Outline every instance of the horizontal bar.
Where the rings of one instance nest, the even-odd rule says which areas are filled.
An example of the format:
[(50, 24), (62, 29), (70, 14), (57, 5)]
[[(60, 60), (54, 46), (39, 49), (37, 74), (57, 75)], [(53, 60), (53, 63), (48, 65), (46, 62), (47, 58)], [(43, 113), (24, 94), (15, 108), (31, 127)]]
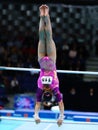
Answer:
[[(40, 72), (40, 69), (34, 68), (24, 68), (14, 67), (10, 67), (0, 66), (0, 70), (6, 70), (19, 71), (31, 71), (32, 73), (36, 73)], [(93, 75), (98, 75), (98, 72), (92, 71), (78, 71), (64, 70), (57, 70), (58, 73), (73, 74), (86, 74), (90, 75), (88, 74)]]

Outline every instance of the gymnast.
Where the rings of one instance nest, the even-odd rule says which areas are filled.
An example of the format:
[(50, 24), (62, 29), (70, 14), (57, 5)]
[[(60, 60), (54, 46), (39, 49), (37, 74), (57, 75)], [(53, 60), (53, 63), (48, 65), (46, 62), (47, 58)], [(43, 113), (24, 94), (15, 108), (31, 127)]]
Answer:
[(36, 96), (36, 101), (34, 113), (34, 118), (36, 123), (40, 123), (41, 121), (40, 116), (39, 118), (39, 113), (41, 105), (42, 100), (42, 96), (45, 91), (51, 92), (52, 91), (55, 96), (57, 100), (60, 112), (59, 116), (57, 120), (57, 122), (58, 126), (62, 125), (64, 118), (64, 107), (63, 98), (61, 93), (59, 89), (59, 81), (56, 70), (56, 47), (52, 37), (52, 30), (50, 18), (49, 13), (49, 7), (46, 5), (42, 5), (39, 7), (40, 15), (39, 31), (39, 35), (38, 52), (38, 60), (40, 67), (41, 70), (39, 75), (38, 82), (37, 80), (38, 86)]

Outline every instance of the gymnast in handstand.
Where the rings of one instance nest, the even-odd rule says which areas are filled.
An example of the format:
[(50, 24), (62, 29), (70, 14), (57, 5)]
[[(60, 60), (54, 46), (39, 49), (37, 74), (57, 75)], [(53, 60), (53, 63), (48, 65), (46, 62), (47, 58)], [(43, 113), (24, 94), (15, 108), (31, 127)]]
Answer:
[(34, 117), (36, 123), (40, 123), (41, 119), (40, 120), (39, 113), (41, 104), (42, 96), (43, 95), (45, 91), (52, 92), (55, 96), (58, 103), (59, 108), (60, 112), (57, 122), (57, 123), (59, 126), (63, 123), (64, 117), (64, 107), (63, 98), (61, 93), (59, 89), (59, 82), (56, 70), (56, 47), (52, 37), (52, 30), (50, 18), (49, 13), (49, 7), (46, 5), (42, 5), (39, 7), (40, 15), (39, 31), (39, 35), (38, 52), (38, 60), (40, 67), (41, 70), (40, 73), (38, 80), (38, 87), (36, 95), (37, 99), (36, 100), (35, 110)]

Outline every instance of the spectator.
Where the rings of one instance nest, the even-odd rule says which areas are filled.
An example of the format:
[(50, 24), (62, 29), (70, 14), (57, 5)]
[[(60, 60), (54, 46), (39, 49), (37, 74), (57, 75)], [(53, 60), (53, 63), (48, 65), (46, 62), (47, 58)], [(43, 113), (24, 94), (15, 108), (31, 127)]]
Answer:
[(69, 67), (70, 70), (74, 70), (75, 68), (76, 61), (78, 56), (78, 49), (77, 51), (78, 48), (76, 43), (72, 43), (72, 45), (70, 47), (69, 53), (68, 53)]
[(15, 75), (14, 77), (11, 81), (11, 90), (12, 94), (19, 93), (20, 92), (20, 88), (18, 79), (17, 79)]

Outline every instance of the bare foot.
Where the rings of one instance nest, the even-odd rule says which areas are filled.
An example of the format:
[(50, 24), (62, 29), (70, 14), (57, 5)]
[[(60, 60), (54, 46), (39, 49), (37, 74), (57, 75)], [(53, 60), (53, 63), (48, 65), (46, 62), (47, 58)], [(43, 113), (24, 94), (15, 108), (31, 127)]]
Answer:
[(40, 12), (40, 16), (45, 16), (45, 6), (43, 5), (42, 4), (39, 8)]
[(41, 5), (39, 8), (40, 12), (40, 16), (47, 16), (49, 13), (49, 7), (46, 5)]
[(49, 7), (46, 5), (44, 5), (45, 9), (45, 16), (48, 16), (49, 14)]

